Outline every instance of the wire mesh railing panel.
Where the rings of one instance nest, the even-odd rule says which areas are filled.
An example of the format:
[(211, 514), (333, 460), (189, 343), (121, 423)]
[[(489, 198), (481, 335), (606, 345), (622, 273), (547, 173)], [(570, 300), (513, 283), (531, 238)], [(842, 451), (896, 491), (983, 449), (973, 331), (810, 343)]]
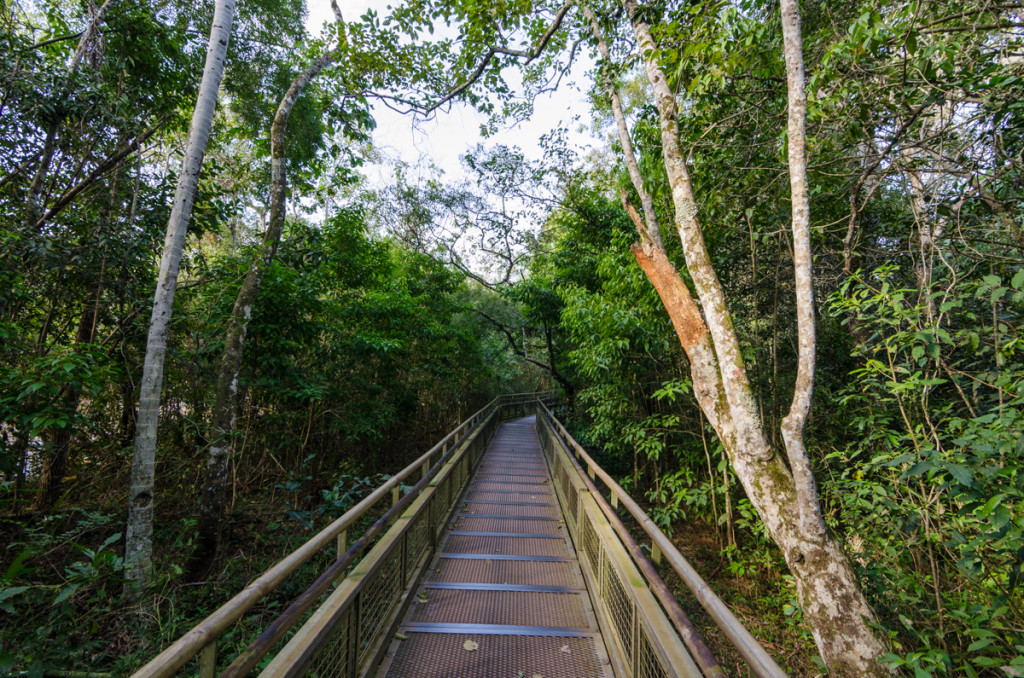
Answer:
[(319, 652), (314, 658), (307, 674), (313, 678), (347, 678), (353, 674), (353, 665), (351, 651), (351, 612), (347, 611), (342, 617), (326, 641), (322, 644)]
[(431, 545), (430, 532), (430, 514), (435, 501), (432, 497), (427, 509), (420, 512), (418, 516), (414, 518), (406, 533), (405, 581), (409, 581), (415, 574), (420, 561)]
[(568, 510), (571, 520), (571, 525), (576, 526), (578, 519), (578, 491), (575, 485), (569, 482), (566, 493), (566, 507)]
[(610, 562), (606, 561), (603, 568), (602, 591), (602, 599), (608, 610), (617, 637), (628, 665), (632, 665), (633, 649), (633, 641), (634, 607), (632, 599), (627, 594), (616, 569)]
[(374, 572), (360, 595), (359, 618), (359, 650), (360, 663), (364, 659), (366, 653), (387, 617), (388, 612), (397, 600), (398, 595), (404, 588), (401, 575), (401, 549), (396, 548), (385, 561), (381, 567)]
[(560, 491), (562, 498), (567, 500), (568, 496), (569, 478), (568, 472), (563, 461), (558, 464), (558, 482)]
[(591, 519), (584, 510), (581, 522), (581, 546), (587, 564), (595, 577), (599, 574), (600, 554), (600, 549), (598, 537), (593, 527)]
[(445, 518), (450, 507), (451, 499), (451, 490), (452, 482), (450, 477), (445, 477), (438, 485), (435, 492), (435, 498), (433, 504), (433, 510), (436, 512), (431, 522), (435, 527), (435, 538), (439, 537), (443, 532), (445, 528)]
[(668, 675), (661, 661), (658, 657), (651, 643), (646, 629), (641, 629), (638, 635), (636, 678), (667, 678)]

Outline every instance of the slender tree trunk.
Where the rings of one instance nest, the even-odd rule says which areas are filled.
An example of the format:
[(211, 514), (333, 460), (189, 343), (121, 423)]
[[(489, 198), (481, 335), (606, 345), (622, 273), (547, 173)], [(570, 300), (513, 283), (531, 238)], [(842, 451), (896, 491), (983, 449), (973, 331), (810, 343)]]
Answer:
[(336, 49), (321, 55), (294, 79), (278, 107), (271, 129), (272, 175), (270, 217), (258, 255), (244, 280), (235, 302), (227, 331), (212, 416), (213, 434), (200, 500), (197, 544), (191, 560), (190, 577), (196, 579), (203, 578), (208, 572), (218, 548), (223, 529), (230, 449), (235, 426), (239, 376), (247, 327), (264, 277), (273, 261), (285, 223), (287, 203), (287, 161), (285, 145), (288, 120), (295, 103), (305, 88), (322, 70), (339, 56), (342, 44)]
[(147, 341), (146, 353), (140, 387), (139, 406), (129, 493), (125, 562), (129, 583), (135, 587), (135, 591), (128, 590), (129, 595), (138, 595), (138, 588), (148, 583), (152, 568), (152, 546), (154, 475), (158, 423), (161, 400), (161, 392), (167, 337), (183, 246), (215, 110), (220, 83), (222, 79), (235, 8), (235, 0), (217, 0), (200, 88), (192, 119), (185, 156), (181, 169), (166, 233)]
[[(47, 512), (56, 504), (60, 496), (68, 465), (70, 448), (75, 429), (70, 423), (53, 433), (44, 457), (39, 482), (39, 491), (33, 509), (38, 512)], [(80, 316), (79, 327), (75, 342), (77, 350), (82, 344), (91, 343), (93, 336), (95, 308), (87, 303)], [(69, 382), (62, 387), (58, 397), (67, 412), (77, 413), (81, 398), (81, 391)]]
[(823, 538), (826, 533), (817, 498), (817, 492), (804, 441), (804, 429), (811, 409), (815, 366), (816, 334), (814, 313), (813, 280), (806, 145), (806, 101), (801, 29), (798, 0), (781, 0), (788, 97), (788, 159), (791, 195), (793, 247), (798, 343), (798, 360), (796, 381), (789, 414), (782, 421), (782, 433), (799, 502), (799, 517), (804, 535)]
[[(75, 428), (70, 422), (53, 434), (40, 478), (40, 489), (34, 509), (44, 513), (52, 508), (60, 497), (63, 479), (67, 470), (71, 445), (75, 432)], [(83, 305), (74, 348), (77, 352), (82, 346), (93, 342), (99, 315), (99, 304), (103, 290), (107, 259), (105, 248), (93, 300), (86, 300)], [(101, 215), (97, 225), (96, 234), (101, 236), (107, 229), (117, 195), (118, 177), (116, 172), (111, 183), (109, 200)], [(77, 414), (81, 399), (81, 392), (72, 382), (63, 386), (60, 393), (60, 399), (64, 401), (64, 408), (71, 413)]]
[(623, 149), (623, 157), (632, 183), (640, 198), (645, 220), (645, 230), (656, 247), (663, 248), (663, 243), (653, 199), (646, 187), (635, 154), (619, 91), (612, 76), (609, 47), (603, 37), (598, 19), (588, 6), (584, 6), (582, 10), (591, 27), (591, 31), (596, 40), (601, 57), (604, 62), (601, 69), (602, 82), (611, 103), (618, 136)]
[[(706, 249), (688, 169), (680, 147), (675, 97), (666, 76), (655, 60), (656, 46), (636, 0), (623, 0), (640, 50), (659, 114), (664, 163), (672, 193), (676, 225), (700, 309), (667, 256), (648, 239), (634, 247), (634, 254), (662, 298), (690, 361), (696, 397), (724, 446), (746, 493), (782, 552), (795, 579), (805, 619), (833, 676), (875, 675), (884, 672), (877, 662), (884, 648), (871, 631), (872, 614), (842, 548), (824, 531), (810, 469), (798, 430), (802, 432), (813, 379), (813, 333), (802, 339), (801, 356), (805, 361), (802, 376), (806, 386), (784, 428), (792, 468), (788, 467), (768, 444), (749, 381), (725, 296)], [(799, 16), (794, 2), (786, 2), (783, 11), (787, 42), (799, 44)], [(805, 288), (798, 303), (805, 327), (809, 317), (813, 331), (813, 299)], [(796, 264), (801, 278), (810, 284), (809, 228), (808, 241)], [(806, 193), (806, 180), (797, 178), (797, 191)], [(795, 113), (797, 126), (802, 129), (802, 108)], [(803, 91), (801, 58), (799, 81), (800, 98)], [(787, 63), (787, 73), (792, 76), (793, 64)], [(808, 373), (806, 361), (809, 355), (812, 370)]]
[(931, 294), (933, 275), (933, 258), (935, 254), (935, 240), (942, 236), (943, 228), (941, 222), (934, 225), (930, 217), (927, 202), (928, 188), (920, 170), (910, 169), (908, 173), (911, 185), (912, 205), (918, 232), (918, 259), (915, 269), (919, 292), (919, 300), (924, 305), (929, 325), (933, 323), (938, 313), (937, 305)]
[[(862, 236), (861, 223), (861, 193), (870, 196), (874, 191), (874, 185), (877, 180), (873, 173), (872, 148), (869, 143), (863, 142), (859, 144), (860, 156), (860, 173), (851, 190), (850, 197), (850, 213), (847, 225), (847, 231), (843, 240), (843, 274), (847, 277), (852, 276), (858, 267), (859, 259), (855, 250), (855, 242)], [(848, 331), (857, 346), (865, 346), (870, 336), (870, 332), (853, 313), (845, 322)]]
[[(874, 621), (848, 560), (828, 534), (821, 512), (814, 478), (804, 440), (804, 431), (811, 408), (815, 365), (816, 334), (815, 329), (810, 214), (806, 143), (806, 89), (802, 44), (801, 21), (798, 0), (780, 0), (788, 89), (788, 159), (791, 191), (793, 248), (798, 334), (798, 365), (796, 382), (790, 410), (781, 427), (796, 491), (798, 519), (803, 540), (811, 546), (803, 556), (822, 569), (841, 568), (853, 589), (845, 592), (852, 608), (828, 610), (828, 606), (813, 605), (812, 632), (823, 658), (833, 674), (859, 676), (884, 673), (878, 662), (886, 650), (867, 622)], [(812, 584), (808, 597), (819, 598), (824, 591), (815, 591)], [(845, 617), (834, 622), (828, 618), (837, 613)]]
[(556, 367), (556, 356), (553, 342), (552, 329), (545, 323), (543, 329), (545, 335), (549, 361), (552, 375), (562, 387), (566, 396), (567, 406), (570, 412), (575, 412), (576, 398), (576, 393), (573, 384), (560, 373)]
[(40, 157), (40, 161), (27, 192), (24, 220), (24, 232), (28, 238), (37, 231), (35, 225), (42, 211), (40, 201), (56, 145), (56, 137), (60, 124), (56, 121), (51, 123), (47, 131)]

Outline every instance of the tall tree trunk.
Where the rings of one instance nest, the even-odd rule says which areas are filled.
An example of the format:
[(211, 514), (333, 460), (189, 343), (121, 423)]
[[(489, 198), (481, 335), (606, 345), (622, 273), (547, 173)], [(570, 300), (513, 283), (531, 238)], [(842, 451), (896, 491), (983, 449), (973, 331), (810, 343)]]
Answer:
[(781, 428), (799, 503), (799, 518), (804, 534), (821, 537), (827, 534), (817, 498), (817, 492), (804, 441), (804, 431), (811, 408), (815, 367), (816, 337), (807, 166), (806, 141), (806, 101), (801, 29), (798, 0), (781, 0), (788, 97), (788, 160), (791, 195), (794, 270), (798, 342), (797, 375), (789, 413), (783, 419)]
[[(636, 0), (623, 0), (654, 96), (659, 115), (664, 163), (672, 193), (676, 224), (700, 309), (664, 252), (647, 237), (633, 252), (664, 302), (689, 359), (697, 401), (717, 433), (750, 500), (781, 551), (795, 579), (805, 619), (833, 676), (876, 675), (884, 672), (877, 662), (884, 649), (869, 627), (873, 617), (846, 556), (824, 528), (802, 436), (813, 378), (813, 298), (805, 287), (798, 302), (802, 328), (810, 321), (811, 334), (801, 338), (803, 392), (799, 392), (783, 430), (792, 467), (788, 467), (768, 444), (743, 361), (728, 305), (705, 245), (690, 177), (680, 146), (675, 98), (666, 76), (655, 60), (656, 46)], [(803, 63), (790, 60), (793, 37), (799, 50), (799, 17), (795, 1), (789, 0), (783, 6), (790, 90), (799, 89), (795, 112), (791, 112), (791, 129), (803, 129)], [(809, 237), (796, 264), (800, 281), (810, 284), (809, 227), (794, 225)], [(803, 200), (803, 208), (794, 205), (797, 218), (806, 221), (806, 171), (796, 179), (794, 202)]]
[(933, 258), (935, 254), (935, 242), (943, 233), (943, 225), (940, 220), (933, 225), (928, 206), (928, 196), (929, 188), (919, 169), (912, 168), (907, 170), (910, 181), (913, 211), (917, 227), (918, 241), (917, 262), (915, 266), (915, 276), (917, 280), (919, 293), (919, 302), (924, 306), (928, 323), (932, 325), (938, 313), (937, 304), (932, 296), (933, 266)]
[(286, 219), (287, 195), (287, 161), (285, 145), (288, 120), (295, 103), (305, 88), (322, 70), (339, 56), (342, 45), (320, 56), (295, 78), (278, 107), (271, 129), (272, 184), (269, 222), (258, 254), (244, 280), (235, 302), (225, 339), (225, 346), (218, 377), (218, 384), (212, 414), (213, 434), (200, 500), (197, 544), (191, 560), (190, 578), (202, 579), (208, 572), (218, 548), (223, 529), (229, 458), (236, 417), (238, 382), (247, 327), (264, 277), (275, 256)]
[(125, 589), (130, 596), (138, 594), (138, 589), (149, 581), (152, 568), (152, 539), (154, 494), (154, 473), (163, 370), (168, 330), (184, 242), (215, 110), (220, 83), (222, 79), (235, 8), (235, 0), (217, 0), (208, 46), (204, 70), (192, 119), (185, 156), (180, 172), (166, 233), (147, 341), (146, 353), (140, 387), (139, 406), (129, 493), (125, 559), (128, 581), (136, 590)]
[[(48, 512), (56, 503), (60, 496), (63, 479), (68, 465), (71, 443), (76, 429), (69, 420), (67, 425), (53, 433), (40, 477), (40, 489), (34, 508), (37, 512)], [(105, 248), (93, 300), (86, 299), (82, 310), (74, 347), (75, 352), (81, 350), (82, 346), (93, 342), (99, 315), (99, 305), (103, 290), (107, 259)], [(118, 176), (116, 172), (111, 183), (109, 201), (101, 213), (95, 233), (101, 238), (107, 229), (117, 196)], [(81, 399), (81, 392), (72, 382), (62, 386), (60, 397), (67, 412), (77, 414)]]

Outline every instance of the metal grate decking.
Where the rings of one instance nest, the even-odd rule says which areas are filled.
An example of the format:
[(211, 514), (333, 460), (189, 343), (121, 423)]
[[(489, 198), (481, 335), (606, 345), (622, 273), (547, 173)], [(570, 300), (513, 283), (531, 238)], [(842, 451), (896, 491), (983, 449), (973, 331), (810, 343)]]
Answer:
[[(615, 508), (616, 503), (630, 515), (693, 593), (758, 678), (785, 678), (785, 674), (629, 495), (574, 440), (549, 409), (550, 394), (515, 394), (495, 398), (362, 500), (260, 576), (133, 674), (133, 678), (169, 678), (182, 672), (204, 678), (237, 678), (261, 668), (260, 678), (667, 678), (722, 678), (725, 674)], [(235, 633), (250, 631), (253, 606), (285, 593), (284, 583), (302, 592), (239, 653)], [(380, 517), (356, 538), (349, 530), (373, 515)], [(330, 564), (325, 568), (306, 567), (316, 555)]]
[(500, 425), (452, 518), (449, 529), (385, 657), (377, 676), (384, 678), (612, 678), (612, 671), (576, 556), (556, 498), (531, 416)]

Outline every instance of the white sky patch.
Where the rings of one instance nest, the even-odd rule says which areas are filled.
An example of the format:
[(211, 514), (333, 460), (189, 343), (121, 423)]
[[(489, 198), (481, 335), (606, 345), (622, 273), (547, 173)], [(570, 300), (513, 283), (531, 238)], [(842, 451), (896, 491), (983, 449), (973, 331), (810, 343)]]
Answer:
[[(589, 104), (584, 90), (573, 83), (586, 83), (585, 72), (592, 64), (586, 55), (578, 54), (576, 64), (555, 92), (542, 95), (535, 101), (535, 109), (531, 119), (487, 138), (481, 136), (481, 128), (487, 118), (464, 103), (456, 103), (438, 112), (432, 120), (414, 119), (413, 114), (402, 115), (380, 104), (372, 106), (377, 127), (373, 135), (375, 145), (387, 157), (400, 160), (412, 166), (432, 163), (444, 171), (446, 179), (453, 182), (467, 177), (459, 159), (481, 142), (487, 146), (502, 144), (520, 148), (528, 160), (542, 160), (543, 152), (538, 143), (542, 135), (560, 127), (569, 129), (568, 141), (583, 157), (591, 147), (602, 145), (591, 135), (589, 125)], [(339, 7), (347, 21), (355, 21), (371, 8), (385, 17), (389, 1), (339, 0)], [(334, 20), (329, 0), (307, 0), (309, 15), (306, 28), (312, 33), (319, 33), (325, 22)], [(381, 166), (365, 167), (365, 173), (371, 184), (386, 183), (388, 170)]]

